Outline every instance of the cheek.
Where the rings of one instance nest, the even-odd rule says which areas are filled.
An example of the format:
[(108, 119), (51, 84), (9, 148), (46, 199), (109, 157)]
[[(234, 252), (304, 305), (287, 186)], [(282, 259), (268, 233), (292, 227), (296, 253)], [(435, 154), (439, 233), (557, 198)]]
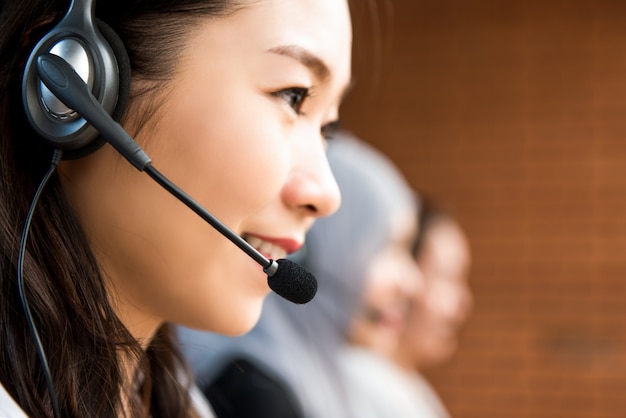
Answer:
[(231, 81), (218, 79), (209, 84), (188, 82), (177, 89), (175, 95), (168, 99), (157, 127), (153, 130), (157, 135), (146, 140), (155, 165), (208, 209), (231, 225), (247, 215), (259, 210), (278, 196), (287, 176), (289, 160), (285, 148), (285, 134), (276, 111), (278, 107), (271, 100), (248, 86)]
[[(198, 328), (229, 334), (239, 334), (248, 330), (258, 319), (263, 299), (269, 290), (260, 267), (190, 210), (146, 176), (126, 167), (113, 151), (104, 149), (94, 155), (102, 166), (93, 163), (89, 166), (94, 173), (84, 180), (85, 188), (80, 194), (94, 196), (83, 212), (93, 227), (93, 237), (108, 263), (115, 287), (129, 302), (154, 316)], [(257, 112), (242, 112), (232, 98), (220, 97), (220, 89), (210, 101), (187, 90), (187, 96), (171, 98), (162, 110), (162, 115), (154, 126), (141, 132), (137, 138), (151, 157), (156, 168), (236, 232), (241, 233), (237, 228), (279, 197), (288, 172), (289, 154), (284, 150), (285, 142), (276, 116), (261, 97), (251, 97), (248, 102)]]
[(369, 271), (366, 293), (366, 297), (370, 302), (379, 306), (393, 306), (406, 303), (416, 293), (417, 287), (412, 285), (412, 281), (416, 280), (412, 264), (408, 264), (404, 258), (391, 255), (381, 257), (374, 263)]
[(91, 227), (90, 236), (113, 281), (115, 289), (123, 299), (147, 314), (170, 321), (225, 333), (241, 333), (250, 328), (257, 320), (262, 299), (267, 292), (264, 276), (256, 264), (248, 260), (234, 246), (197, 216), (149, 179), (132, 174), (128, 176), (115, 175), (115, 183), (104, 182), (94, 189), (99, 190), (98, 197), (82, 211)]

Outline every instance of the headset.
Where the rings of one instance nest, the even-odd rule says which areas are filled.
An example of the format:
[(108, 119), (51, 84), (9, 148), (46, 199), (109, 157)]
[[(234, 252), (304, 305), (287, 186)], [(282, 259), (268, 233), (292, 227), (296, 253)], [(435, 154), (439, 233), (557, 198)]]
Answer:
[(287, 259), (273, 260), (267, 258), (221, 222), (152, 166), (150, 158), (116, 121), (121, 119), (128, 101), (131, 75), (129, 58), (122, 41), (112, 28), (95, 18), (95, 0), (72, 0), (68, 11), (59, 23), (36, 44), (27, 61), (22, 80), (22, 100), (27, 119), (38, 135), (55, 150), (52, 164), (35, 194), (24, 228), (18, 261), (18, 280), (23, 307), (38, 351), (51, 400), (54, 417), (59, 416), (57, 399), (45, 356), (24, 293), (21, 267), (30, 220), (39, 195), (61, 158), (70, 159), (83, 157), (96, 151), (107, 142), (140, 171), (145, 172), (161, 186), (187, 206), (259, 264), (268, 276), (269, 288), (291, 302), (301, 304), (309, 302), (317, 292), (317, 281), (313, 275), (292, 261)]
[(60, 417), (58, 400), (46, 356), (25, 295), (23, 277), (23, 260), (30, 223), (38, 197), (61, 158), (79, 158), (93, 153), (105, 143), (98, 131), (79, 114), (67, 106), (52, 93), (41, 80), (36, 67), (38, 57), (48, 52), (65, 60), (77, 73), (89, 88), (93, 96), (107, 113), (119, 120), (124, 112), (128, 98), (130, 82), (130, 66), (128, 56), (121, 40), (113, 30), (102, 22), (94, 24), (95, 0), (72, 0), (69, 8), (62, 20), (39, 41), (30, 54), (25, 67), (22, 80), (22, 98), (25, 114), (30, 124), (39, 136), (56, 150), (52, 165), (38, 188), (26, 219), (19, 252), (17, 271), (18, 286), (24, 312), (40, 360), (50, 399), (54, 418)]
[(103, 22), (95, 18), (95, 0), (72, 0), (68, 11), (61, 21), (38, 42), (31, 53), (25, 67), (22, 83), (22, 98), (27, 119), (38, 134), (47, 142), (55, 148), (63, 151), (63, 158), (79, 158), (96, 151), (106, 142), (95, 128), (88, 123), (82, 116), (59, 100), (41, 81), (36, 66), (37, 58), (44, 53), (50, 53), (60, 57), (70, 64), (90, 89), (93, 96), (113, 119), (119, 121), (123, 115), (128, 101), (130, 86), (130, 61), (123, 43), (115, 31)]
[(263, 267), (272, 290), (295, 303), (306, 303), (313, 298), (317, 289), (315, 277), (290, 260), (269, 260), (237, 234), (232, 231), (152, 166), (151, 159), (115, 119), (121, 119), (128, 101), (130, 86), (130, 61), (122, 41), (110, 27), (95, 18), (95, 0), (72, 0), (68, 11), (61, 21), (37, 43), (27, 61), (22, 80), (22, 96), (25, 113), (29, 122), (37, 133), (66, 159), (82, 157), (94, 152), (107, 142), (140, 171), (144, 171), (166, 190), (186, 205)]
[(72, 0), (69, 10), (63, 19), (37, 43), (27, 61), (22, 81), (22, 98), (27, 119), (38, 134), (65, 158), (78, 158), (94, 152), (107, 142), (111, 145), (138, 170), (145, 172), (161, 186), (187, 206), (264, 268), (271, 289), (295, 303), (306, 303), (312, 299), (317, 289), (317, 284), (313, 275), (289, 260), (270, 260), (231, 230), (157, 170), (151, 163), (151, 159), (114, 118), (121, 117), (128, 99), (130, 82), (130, 65), (128, 56), (121, 40), (110, 27), (103, 23), (95, 24), (95, 0)]

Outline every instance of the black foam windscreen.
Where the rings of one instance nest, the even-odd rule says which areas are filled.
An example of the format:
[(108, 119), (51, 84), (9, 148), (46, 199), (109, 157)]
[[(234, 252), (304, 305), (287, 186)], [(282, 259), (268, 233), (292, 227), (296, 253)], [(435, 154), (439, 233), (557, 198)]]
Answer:
[(275, 274), (268, 277), (268, 283), (270, 288), (276, 293), (282, 297), (294, 303), (301, 304), (307, 303), (314, 298), (317, 291), (317, 281), (314, 275), (299, 265), (287, 259), (281, 259), (277, 261), (279, 267)]

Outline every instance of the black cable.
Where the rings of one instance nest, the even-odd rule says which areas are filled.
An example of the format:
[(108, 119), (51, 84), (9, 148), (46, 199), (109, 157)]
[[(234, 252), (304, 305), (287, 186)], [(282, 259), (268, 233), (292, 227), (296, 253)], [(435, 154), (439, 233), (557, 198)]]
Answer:
[(56, 149), (53, 154), (49, 169), (42, 179), (36, 191), (30, 206), (23, 228), (17, 262), (17, 278), (19, 294), (30, 331), (36, 346), (37, 353), (40, 360), (50, 398), (54, 416), (56, 418), (60, 418), (58, 402), (47, 360), (41, 341), (34, 322), (24, 290), (23, 269), (24, 258), (26, 251), (26, 244), (33, 215), (40, 196), (48, 181), (50, 179), (62, 157), (62, 151)]

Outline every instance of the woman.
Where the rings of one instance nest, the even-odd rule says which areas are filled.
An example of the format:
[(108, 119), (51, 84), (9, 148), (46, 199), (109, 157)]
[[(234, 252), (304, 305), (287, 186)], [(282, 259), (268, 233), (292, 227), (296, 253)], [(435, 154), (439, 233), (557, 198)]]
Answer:
[(428, 382), (422, 377), (421, 372), (440, 365), (449, 360), (457, 350), (459, 331), (466, 321), (473, 305), (473, 298), (468, 282), (471, 265), (471, 251), (465, 232), (454, 218), (428, 199), (422, 199), (423, 204), (420, 211), (420, 232), (414, 246), (415, 258), (423, 274), (424, 282), (424, 293), (414, 303), (395, 355), (397, 363), (406, 374), (408, 383), (407, 387), (412, 389), (411, 396), (415, 405), (420, 411), (419, 417), (446, 418), (450, 416), (444, 405)]
[(411, 254), (411, 245), (416, 227), (415, 197), (402, 176), (390, 161), (370, 146), (345, 134), (336, 136), (329, 144), (328, 157), (342, 193), (342, 205), (338, 212), (317, 222), (307, 235), (306, 245), (295, 257), (318, 277), (319, 285), (318, 294), (312, 302), (303, 306), (293, 306), (271, 295), (266, 301), (260, 322), (250, 333), (242, 337), (228, 340), (204, 333), (183, 330), (181, 336), (183, 347), (219, 417), (305, 417), (309, 418), (342, 417), (363, 417), (357, 408), (363, 399), (347, 385), (340, 369), (342, 350), (347, 344), (387, 354), (393, 352), (408, 305), (407, 301), (419, 288), (419, 272)]
[[(0, 14), (0, 168), (2, 172), (0, 314), (0, 383), (28, 416), (51, 416), (56, 408), (60, 417), (189, 416), (200, 413), (191, 403), (184, 368), (168, 330), (170, 321), (225, 334), (243, 334), (255, 324), (268, 289), (263, 269), (145, 175), (131, 166), (110, 145), (70, 151), (44, 188), (32, 220), (24, 260), (24, 289), (48, 363), (53, 390), (49, 390), (20, 301), (16, 274), (22, 229), (31, 200), (51, 161), (54, 146), (43, 140), (24, 113), (22, 78), (29, 55), (37, 42), (68, 12), (67, 0), (4, 0)], [(128, 105), (115, 111), (124, 128), (152, 158), (153, 165), (267, 257), (276, 259), (299, 249), (313, 220), (337, 210), (340, 196), (325, 157), (324, 133), (337, 120), (339, 103), (350, 78), (351, 25), (346, 1), (330, 0), (207, 1), (109, 0), (98, 2), (95, 11), (99, 30), (114, 44), (117, 36), (128, 54)], [(112, 102), (124, 105), (124, 58), (119, 55), (120, 95)], [(71, 7), (84, 9), (79, 17), (90, 16), (91, 2), (75, 0)], [(47, 95), (41, 100), (46, 111), (65, 106)], [(47, 118), (56, 124), (75, 115), (70, 112)], [(38, 82), (34, 89), (47, 94)]]

